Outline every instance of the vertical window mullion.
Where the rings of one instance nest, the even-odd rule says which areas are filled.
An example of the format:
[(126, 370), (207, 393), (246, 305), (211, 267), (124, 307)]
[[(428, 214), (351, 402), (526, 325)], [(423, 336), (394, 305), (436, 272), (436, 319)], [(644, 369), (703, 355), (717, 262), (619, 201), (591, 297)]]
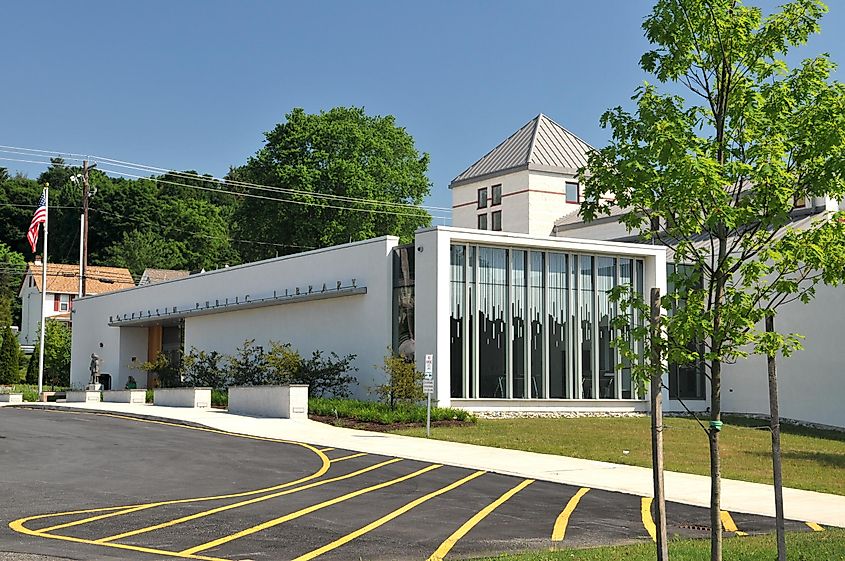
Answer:
[(549, 374), (549, 331), (548, 318), (550, 310), (549, 307), (549, 252), (542, 252), (543, 257), (542, 262), (542, 308), (540, 316), (541, 320), (541, 339), (542, 351), (541, 355), (543, 364), (542, 373), (541, 389), (540, 398), (549, 399), (549, 389), (550, 385)]
[(506, 385), (504, 398), (512, 399), (513, 395), (512, 386), (513, 382), (512, 343), (514, 334), (513, 323), (513, 308), (514, 302), (513, 277), (513, 249), (507, 250), (506, 265), (506, 284), (507, 282), (506, 311), (505, 364), (506, 370)]

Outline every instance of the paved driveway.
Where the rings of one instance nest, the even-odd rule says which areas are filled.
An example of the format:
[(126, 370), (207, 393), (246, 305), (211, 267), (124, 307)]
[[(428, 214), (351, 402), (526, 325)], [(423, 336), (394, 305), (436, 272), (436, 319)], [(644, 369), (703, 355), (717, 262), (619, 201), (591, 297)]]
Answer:
[[(12, 408), (0, 408), (0, 481), (9, 498), (0, 504), (0, 551), (40, 554), (75, 559), (150, 559), (180, 558), (213, 560), (418, 559), (464, 558), (508, 551), (648, 541), (653, 527), (649, 500), (630, 495), (568, 486), (448, 466), (276, 440), (236, 435), (208, 429), (111, 415)], [(707, 509), (672, 503), (668, 504), (669, 534), (707, 538), (709, 519)], [(722, 525), (731, 533), (773, 532), (772, 519), (724, 512)], [(788, 530), (812, 530), (806, 523), (787, 522)]]

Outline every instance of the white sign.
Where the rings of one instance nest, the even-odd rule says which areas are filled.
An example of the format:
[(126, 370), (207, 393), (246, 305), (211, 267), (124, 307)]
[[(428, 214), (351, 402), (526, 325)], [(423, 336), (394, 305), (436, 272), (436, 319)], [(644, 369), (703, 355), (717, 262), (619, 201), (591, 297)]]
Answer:
[(432, 394), (434, 391), (434, 384), (432, 379), (431, 378), (427, 378), (423, 380), (423, 389), (424, 393), (428, 394)]
[(431, 354), (426, 354), (425, 357), (425, 373), (429, 378), (433, 371), (433, 355)]

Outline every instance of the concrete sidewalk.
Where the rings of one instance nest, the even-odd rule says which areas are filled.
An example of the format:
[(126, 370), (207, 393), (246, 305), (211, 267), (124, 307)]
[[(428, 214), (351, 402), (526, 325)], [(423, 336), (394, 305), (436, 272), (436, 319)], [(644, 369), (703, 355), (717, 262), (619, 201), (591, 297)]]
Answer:
[[(551, 455), (341, 428), (307, 420), (270, 419), (232, 415), (222, 410), (195, 409), (111, 403), (60, 403), (48, 405), (71, 409), (142, 415), (171, 420), (196, 423), (212, 428), (236, 433), (296, 441), (323, 446), (483, 470), (521, 477), (644, 496), (653, 495), (651, 469), (645, 468)], [(784, 488), (785, 518), (834, 526), (845, 527), (845, 496)], [(774, 502), (772, 486), (734, 480), (722, 479), (722, 508), (727, 511), (774, 516)], [(710, 483), (709, 477), (666, 471), (666, 500), (704, 507), (709, 507)]]

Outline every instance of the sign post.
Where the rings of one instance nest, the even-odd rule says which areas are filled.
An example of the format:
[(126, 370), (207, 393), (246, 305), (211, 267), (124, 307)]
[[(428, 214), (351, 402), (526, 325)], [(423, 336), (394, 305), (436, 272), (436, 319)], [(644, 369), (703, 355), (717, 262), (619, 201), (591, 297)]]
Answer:
[(433, 375), (433, 354), (425, 354), (425, 368), (423, 380), (423, 391), (426, 393), (427, 399), (426, 430), (427, 437), (430, 437), (430, 426), (431, 404), (431, 396), (434, 390)]

